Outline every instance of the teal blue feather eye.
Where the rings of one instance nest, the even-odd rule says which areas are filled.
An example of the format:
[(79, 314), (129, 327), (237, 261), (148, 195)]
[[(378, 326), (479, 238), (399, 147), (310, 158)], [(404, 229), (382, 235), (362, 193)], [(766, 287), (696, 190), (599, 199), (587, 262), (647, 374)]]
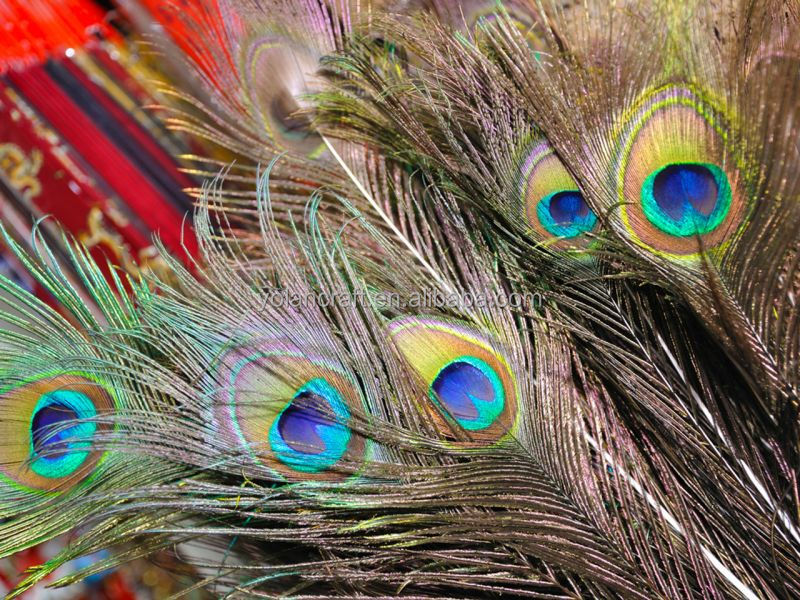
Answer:
[(9, 482), (22, 489), (41, 491), (62, 491), (85, 480), (95, 471), (105, 453), (94, 447), (98, 434), (112, 432), (113, 426), (101, 418), (114, 412), (115, 404), (109, 388), (89, 376), (69, 373), (44, 376), (0, 393), (0, 439), (2, 443), (0, 450), (0, 483)]
[(557, 248), (570, 249), (587, 247), (591, 242), (590, 236), (580, 237), (596, 229), (597, 217), (588, 205), (575, 181), (546, 141), (538, 140), (525, 151), (521, 160), (518, 186), (527, 221), (535, 237), (552, 244)]
[(429, 414), (444, 436), (451, 435), (454, 423), (470, 434), (471, 442), (493, 444), (504, 438), (518, 426), (518, 401), (515, 379), (504, 355), (493, 340), (461, 324), (428, 318), (407, 317), (392, 321), (389, 331), (394, 345), (420, 379), (426, 391), (430, 409)]
[[(96, 417), (97, 411), (91, 399), (82, 393), (70, 390), (57, 390), (40, 397), (31, 417), (30, 453), (33, 458), (31, 470), (42, 477), (59, 478), (71, 475), (85, 462), (89, 455), (90, 440), (96, 431), (97, 424), (86, 420)], [(75, 421), (80, 421), (68, 427), (64, 424)]]
[(703, 235), (712, 231), (723, 221), (731, 205), (731, 189), (726, 174), (717, 166), (710, 163), (679, 163), (667, 165), (652, 172), (645, 180), (642, 186), (641, 193), (643, 212), (650, 222), (666, 233), (675, 236)]
[(292, 400), (283, 410), (270, 428), (269, 437), (270, 446), (280, 460), (289, 467), (301, 472), (317, 473), (330, 467), (340, 460), (346, 451), (352, 434), (346, 424), (351, 416), (347, 407), (338, 391), (323, 378), (317, 378), (307, 383), (299, 389)]
[(627, 118), (621, 120), (616, 174), (619, 208), (622, 224), (634, 243), (662, 256), (679, 257), (692, 257), (702, 250), (722, 245), (739, 228), (748, 210), (740, 169), (728, 151), (733, 135), (732, 123), (721, 106), (699, 91), (689, 87), (666, 86), (645, 94)]
[(472, 356), (461, 356), (444, 365), (431, 383), (429, 394), (434, 403), (443, 407), (445, 413), (457, 421), (460, 426), (469, 431), (477, 431), (486, 429), (494, 423), (505, 407), (505, 394), (500, 376), (484, 361)]
[(544, 197), (538, 204), (536, 209), (540, 224), (549, 232), (555, 236), (567, 238), (573, 238), (593, 229), (597, 221), (595, 214), (591, 211), (581, 193), (577, 190), (566, 190), (552, 193)]
[(283, 346), (265, 343), (261, 346), (242, 347), (231, 350), (222, 360), (220, 397), (217, 409), (218, 422), (223, 436), (231, 440), (233, 447), (282, 478), (292, 480), (337, 480), (352, 475), (356, 465), (364, 461), (367, 450), (366, 439), (352, 429), (353, 415), (363, 408), (363, 400), (359, 389), (352, 378), (336, 362), (318, 357), (309, 357)]

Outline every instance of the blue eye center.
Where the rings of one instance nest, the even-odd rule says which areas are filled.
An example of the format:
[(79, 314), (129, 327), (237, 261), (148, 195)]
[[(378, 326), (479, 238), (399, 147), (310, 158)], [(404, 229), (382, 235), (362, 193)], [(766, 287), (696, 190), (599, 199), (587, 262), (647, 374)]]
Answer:
[(502, 412), (505, 402), (505, 396), (502, 383), (493, 369), (485, 362), (474, 357), (462, 357), (451, 362), (441, 369), (431, 385), (431, 397), (434, 402), (444, 408), (446, 413), (467, 430), (480, 430), (490, 426)]
[(576, 190), (564, 190), (549, 195), (542, 199), (537, 206), (537, 215), (541, 224), (547, 231), (556, 236), (568, 238), (575, 237), (592, 229), (595, 225), (597, 220), (581, 193)]
[(682, 237), (708, 233), (716, 228), (726, 216), (731, 202), (731, 189), (726, 175), (718, 166), (708, 163), (678, 163), (665, 166), (651, 173), (645, 180), (642, 186), (642, 207), (646, 217), (657, 227), (670, 235)]
[(437, 377), (432, 386), (435, 393), (445, 405), (454, 418), (473, 420), (479, 415), (474, 401), (492, 401), (494, 397), (494, 390), (490, 381), (482, 371), (466, 362), (454, 362), (443, 369)]
[(567, 226), (577, 221), (586, 217), (589, 213), (589, 208), (582, 196), (579, 192), (569, 191), (558, 193), (551, 198), (549, 208), (550, 215), (557, 226)]
[[(97, 429), (97, 423), (90, 420), (97, 416), (97, 410), (91, 399), (83, 393), (70, 390), (59, 390), (42, 395), (33, 411), (30, 422), (30, 443), (29, 452), (34, 459), (31, 464), (31, 470), (38, 475), (49, 478), (58, 478), (70, 475), (76, 471), (89, 455), (93, 437)], [(67, 421), (76, 421), (73, 425), (64, 426)]]
[(306, 390), (297, 395), (290, 406), (281, 413), (278, 423), (278, 432), (286, 445), (297, 452), (308, 454), (319, 454), (325, 451), (325, 444), (319, 435), (317, 428), (321, 426), (331, 426), (335, 424), (330, 414), (330, 407), (326, 408), (327, 404), (324, 398)]
[(343, 457), (351, 441), (351, 431), (347, 424), (350, 418), (350, 413), (338, 389), (323, 378), (317, 378), (308, 382), (297, 391), (292, 399), (272, 423), (268, 437), (271, 448), (283, 463), (296, 471), (314, 473), (329, 469)]
[(656, 201), (663, 211), (676, 220), (680, 220), (687, 209), (692, 208), (699, 214), (708, 217), (715, 207), (718, 194), (718, 188), (715, 178), (709, 169), (701, 165), (689, 164), (682, 165), (670, 165), (658, 172), (653, 183), (653, 193)]
[(34, 452), (38, 455), (45, 454), (51, 458), (57, 458), (63, 455), (68, 449), (68, 439), (75, 435), (74, 427), (63, 428), (62, 424), (77, 418), (77, 412), (69, 407), (59, 403), (53, 403), (38, 410), (32, 418), (31, 431)]

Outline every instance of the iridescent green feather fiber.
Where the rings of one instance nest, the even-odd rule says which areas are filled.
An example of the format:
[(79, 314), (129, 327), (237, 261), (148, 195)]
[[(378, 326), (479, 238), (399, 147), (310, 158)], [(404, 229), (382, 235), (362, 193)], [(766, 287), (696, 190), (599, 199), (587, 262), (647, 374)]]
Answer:
[[(85, 249), (64, 238), (73, 269), (80, 279), (72, 282), (47, 244), (33, 231), (35, 254), (29, 254), (3, 229), (4, 241), (31, 274), (66, 309), (60, 313), (5, 278), (0, 278), (2, 301), (0, 339), (0, 417), (3, 431), (3, 472), (0, 476), (0, 555), (5, 556), (70, 530), (89, 517), (100, 519), (103, 511), (123, 501), (122, 491), (175, 476), (184, 469), (171, 466), (169, 461), (143, 451), (144, 441), (165, 424), (157, 415), (171, 411), (168, 395), (174, 378), (149, 356), (143, 327), (132, 297), (114, 273), (109, 284)], [(34, 431), (36, 416), (49, 405), (73, 410), (76, 423), (64, 422), (43, 431), (38, 443)], [(21, 586), (20, 591), (76, 555), (68, 548)], [(126, 284), (142, 301), (150, 295), (146, 284), (126, 278)], [(48, 436), (65, 435), (66, 445), (47, 446)]]

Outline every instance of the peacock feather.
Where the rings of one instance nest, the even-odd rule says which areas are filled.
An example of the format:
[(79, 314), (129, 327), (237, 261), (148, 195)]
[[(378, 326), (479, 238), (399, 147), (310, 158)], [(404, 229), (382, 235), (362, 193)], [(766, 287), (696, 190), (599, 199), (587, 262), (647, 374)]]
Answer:
[(107, 280), (85, 250), (69, 244), (78, 282), (69, 281), (44, 244), (34, 257), (8, 239), (20, 260), (65, 309), (61, 314), (3, 279), (0, 342), (0, 518), (0, 556), (71, 530), (72, 545), (21, 583), (16, 595), (71, 558), (112, 547), (113, 558), (57, 583), (65, 584), (103, 568), (169, 548), (200, 575), (199, 585), (216, 597), (381, 598), (790, 598), (800, 596), (798, 464), (798, 238), (800, 59), (797, 5), (775, 0), (724, 0), (720, 2), (387, 2), (243, 0), (188, 14), (202, 90), (169, 90), (185, 107), (173, 108), (172, 126), (219, 144), (239, 158), (230, 168), (198, 158), (196, 172), (207, 176), (194, 216), (201, 256), (190, 268), (167, 256), (168, 273)]
[(540, 138), (524, 150), (519, 168), (519, 194), (527, 221), (532, 231), (531, 235), (543, 242), (549, 241), (564, 246), (584, 234), (593, 230), (597, 223), (597, 217), (587, 204), (573, 177), (571, 176), (545, 139)]
[(517, 417), (517, 391), (513, 376), (502, 353), (495, 350), (492, 341), (483, 339), (455, 324), (411, 318), (401, 318), (390, 323), (390, 338), (414, 371), (419, 375), (422, 385), (428, 388), (429, 399), (433, 408), (432, 417), (448, 420), (455, 428), (470, 432), (473, 439), (479, 440), (482, 444), (514, 434)]

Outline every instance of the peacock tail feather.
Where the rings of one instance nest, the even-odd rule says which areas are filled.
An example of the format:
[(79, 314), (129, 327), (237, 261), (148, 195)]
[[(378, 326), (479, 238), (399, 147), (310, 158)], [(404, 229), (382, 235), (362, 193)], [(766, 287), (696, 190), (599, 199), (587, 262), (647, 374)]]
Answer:
[(800, 48), (796, 5), (775, 0), (700, 2), (388, 2), (243, 0), (187, 13), (201, 89), (170, 91), (184, 106), (172, 109), (171, 126), (221, 145), (239, 159), (232, 167), (195, 157), (198, 173), (207, 176), (193, 217), (201, 255), (190, 268), (167, 256), (168, 273), (106, 278), (81, 246), (68, 243), (78, 282), (69, 281), (44, 243), (32, 257), (6, 235), (8, 246), (64, 309), (59, 313), (3, 278), (0, 347), (0, 556), (70, 530), (74, 541), (60, 555), (36, 570), (12, 593), (17, 596), (70, 558), (112, 547), (113, 557), (56, 583), (60, 586), (131, 559), (170, 549), (214, 597), (379, 598), (790, 598), (800, 596), (798, 465), (798, 208)]

